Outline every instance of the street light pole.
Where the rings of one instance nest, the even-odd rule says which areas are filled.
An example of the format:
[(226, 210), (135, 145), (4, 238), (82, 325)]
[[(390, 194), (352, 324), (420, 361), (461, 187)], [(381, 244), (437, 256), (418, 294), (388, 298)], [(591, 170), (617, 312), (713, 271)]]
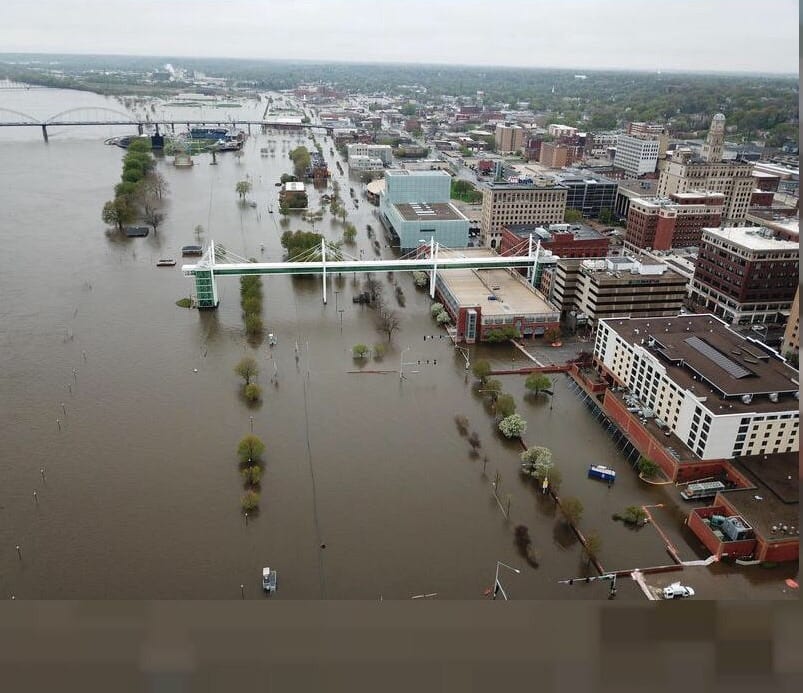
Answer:
[(499, 580), (499, 567), (502, 566), (518, 574), (522, 571), (497, 560), (496, 566), (496, 570), (493, 590), (492, 599), (496, 599), (497, 592), (501, 592), (501, 593), (505, 601), (509, 599)]

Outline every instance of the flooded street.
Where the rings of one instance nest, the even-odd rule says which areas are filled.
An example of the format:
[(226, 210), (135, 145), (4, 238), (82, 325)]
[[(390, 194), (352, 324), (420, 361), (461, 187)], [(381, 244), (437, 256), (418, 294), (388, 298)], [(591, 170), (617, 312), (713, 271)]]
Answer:
[[(237, 278), (219, 278), (220, 309), (206, 313), (179, 308), (174, 301), (189, 295), (193, 283), (180, 272), (182, 246), (196, 242), (195, 227), (240, 257), (281, 260), (280, 234), (286, 229), (313, 229), (297, 215), (281, 226), (275, 183), (293, 168), (286, 152), (301, 143), (314, 148), (306, 135), (252, 132), (239, 159), (231, 152), (195, 156), (193, 168), (174, 168), (171, 157), (160, 157), (157, 168), (169, 182), (164, 225), (146, 238), (128, 239), (107, 230), (99, 215), (120, 177), (123, 149), (102, 144), (105, 138), (128, 133), (124, 127), (53, 128), (45, 145), (39, 128), (0, 128), (0, 297), (0, 598), (37, 599), (224, 599), (259, 598), (262, 566), (279, 570), (278, 599), (403, 599), (430, 592), (444, 599), (479, 599), (493, 582), (497, 560), (521, 569), (521, 575), (503, 572), (502, 581), (512, 599), (594, 599), (607, 597), (607, 584), (560, 585), (558, 580), (590, 573), (577, 541), (555, 516), (555, 505), (520, 477), (519, 446), (500, 437), (461, 355), (444, 336), (429, 316), (430, 297), (402, 273), (394, 277), (407, 298), (400, 328), (382, 361), (365, 364), (363, 374), (351, 355), (352, 345), (387, 341), (374, 327), (374, 311), (352, 302), (365, 276), (334, 278), (324, 306), (319, 279), (264, 276), (264, 331), (276, 334), (278, 345), (251, 347), (244, 336)], [(632, 473), (611, 439), (559, 375), (554, 399), (525, 400), (523, 376), (500, 377), (528, 424), (526, 442), (551, 448), (564, 477), (561, 495), (578, 495), (586, 508), (579, 527), (601, 535), (600, 561), (609, 571), (671, 562), (652, 526), (633, 532), (610, 518), (630, 504), (675, 504), (675, 487), (647, 487)], [(695, 569), (677, 573), (704, 598), (717, 598), (719, 581), (726, 580), (728, 597), (795, 598), (782, 590), (784, 578), (796, 575), (797, 565), (773, 569)], [(359, 185), (338, 174), (330, 138), (317, 135), (358, 237), (345, 251), (376, 258), (365, 225), (381, 228)], [(245, 523), (239, 505), (242, 488), (236, 457), (237, 442), (251, 429), (266, 445), (260, 512)], [(33, 90), (9, 95), (1, 106), (41, 117), (81, 106), (124, 109), (118, 101), (80, 92)], [(248, 353), (260, 361), (264, 403), (252, 409), (241, 399), (234, 365)], [(513, 544), (513, 526), (527, 524), (541, 563), (529, 568)], [(524, 358), (508, 346), (474, 348), (470, 359), (489, 358), (503, 368)], [(614, 467), (620, 472), (614, 488), (585, 478), (591, 461)], [(454, 425), (455, 415), (464, 414), (482, 441), (478, 458)], [(313, 230), (339, 241), (344, 227), (327, 212)], [(511, 520), (504, 519), (490, 486), (499, 471), (501, 499), (511, 494)], [(256, 209), (238, 202), (235, 183), (250, 178)], [(220, 117), (261, 117), (265, 103), (251, 102)], [(622, 580), (620, 599), (644, 599), (639, 589)], [(386, 298), (395, 305), (394, 288), (380, 272)], [(156, 268), (161, 257), (176, 257), (177, 267)], [(310, 210), (319, 207), (319, 191), (310, 194)], [(406, 378), (399, 379), (400, 354), (404, 357)], [(259, 149), (272, 146), (276, 156), (262, 156)], [(348, 198), (353, 186), (360, 206)]]

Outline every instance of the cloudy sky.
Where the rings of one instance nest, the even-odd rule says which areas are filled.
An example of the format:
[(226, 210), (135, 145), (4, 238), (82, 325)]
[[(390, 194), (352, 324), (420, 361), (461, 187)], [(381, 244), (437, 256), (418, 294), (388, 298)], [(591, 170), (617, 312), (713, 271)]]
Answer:
[(265, 0), (1, 0), (0, 5), (0, 52), (45, 52), (300, 59), (375, 62), (405, 62), (594, 69), (617, 68), (655, 70), (744, 71), (798, 73), (798, 4), (796, 0)]

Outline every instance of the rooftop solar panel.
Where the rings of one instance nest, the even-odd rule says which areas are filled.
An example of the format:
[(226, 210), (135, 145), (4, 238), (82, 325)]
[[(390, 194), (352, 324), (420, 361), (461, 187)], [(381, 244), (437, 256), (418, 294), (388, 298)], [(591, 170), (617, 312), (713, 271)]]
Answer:
[(693, 336), (684, 340), (688, 345), (717, 365), (733, 377), (738, 379), (752, 374), (752, 371), (740, 365), (698, 337)]

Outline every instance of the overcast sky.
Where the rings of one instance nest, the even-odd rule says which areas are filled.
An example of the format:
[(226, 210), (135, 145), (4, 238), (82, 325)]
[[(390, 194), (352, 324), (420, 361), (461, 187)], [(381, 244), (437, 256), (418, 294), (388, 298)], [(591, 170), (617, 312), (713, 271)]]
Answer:
[(594, 69), (694, 70), (798, 73), (798, 4), (796, 0), (276, 0), (0, 0), (0, 52), (44, 52), (300, 59), (375, 62), (405, 62)]

